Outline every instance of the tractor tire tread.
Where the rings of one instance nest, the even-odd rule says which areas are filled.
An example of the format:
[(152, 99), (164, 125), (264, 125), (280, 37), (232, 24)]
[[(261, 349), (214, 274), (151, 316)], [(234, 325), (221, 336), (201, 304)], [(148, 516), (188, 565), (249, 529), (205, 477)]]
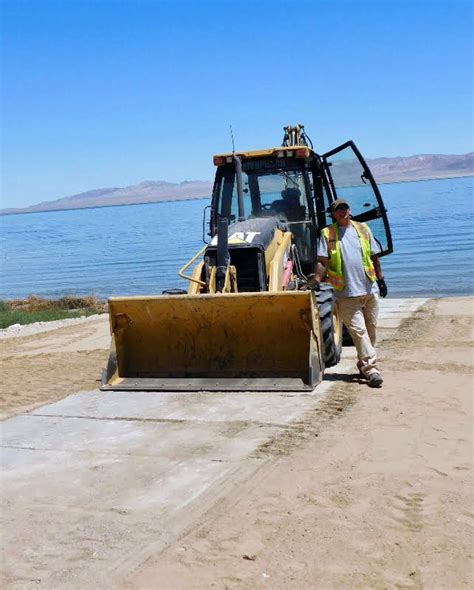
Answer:
[[(318, 309), (320, 318), (324, 345), (324, 357), (326, 367), (331, 367), (337, 364), (340, 360), (342, 347), (342, 339), (338, 342), (335, 341), (335, 334), (333, 322), (333, 310), (336, 300), (334, 292), (331, 286), (327, 285), (321, 285), (320, 290), (317, 294)], [(342, 334), (342, 327), (340, 325), (339, 334)]]

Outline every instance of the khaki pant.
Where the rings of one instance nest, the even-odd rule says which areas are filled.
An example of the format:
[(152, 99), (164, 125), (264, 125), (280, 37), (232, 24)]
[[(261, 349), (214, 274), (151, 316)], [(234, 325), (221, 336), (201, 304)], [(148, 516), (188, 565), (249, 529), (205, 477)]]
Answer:
[(344, 297), (338, 298), (338, 305), (342, 320), (352, 338), (357, 351), (359, 361), (356, 365), (365, 376), (379, 372), (376, 367), (376, 330), (378, 314), (378, 294), (367, 295), (354, 297)]

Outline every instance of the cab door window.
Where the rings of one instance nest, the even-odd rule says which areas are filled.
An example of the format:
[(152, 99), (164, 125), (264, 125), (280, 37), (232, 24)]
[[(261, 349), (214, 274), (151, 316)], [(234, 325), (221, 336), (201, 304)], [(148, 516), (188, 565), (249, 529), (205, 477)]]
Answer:
[(371, 172), (359, 151), (353, 142), (349, 141), (322, 156), (329, 182), (329, 187), (332, 194), (332, 201), (338, 198), (346, 199), (350, 203), (352, 217), (354, 220), (367, 223), (380, 247), (381, 255), (390, 254), (393, 250), (391, 235), (386, 212), (380, 192)]

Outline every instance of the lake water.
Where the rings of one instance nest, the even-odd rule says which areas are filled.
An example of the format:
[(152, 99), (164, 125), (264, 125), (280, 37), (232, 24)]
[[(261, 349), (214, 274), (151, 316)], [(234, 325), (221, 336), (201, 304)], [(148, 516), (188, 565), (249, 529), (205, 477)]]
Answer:
[[(186, 201), (4, 216), (0, 217), (1, 239), (1, 274), (0, 299), (23, 298), (31, 294), (50, 298), (71, 294), (80, 295), (94, 295), (103, 298), (113, 295), (156, 294), (169, 287), (187, 288), (187, 283), (177, 277), (177, 270), (203, 246), (202, 229), (203, 210), (208, 199)], [(380, 185), (389, 217), (394, 243), (394, 253), (381, 260), (391, 297), (423, 297), (472, 295), (474, 291), (474, 234), (473, 177)]]

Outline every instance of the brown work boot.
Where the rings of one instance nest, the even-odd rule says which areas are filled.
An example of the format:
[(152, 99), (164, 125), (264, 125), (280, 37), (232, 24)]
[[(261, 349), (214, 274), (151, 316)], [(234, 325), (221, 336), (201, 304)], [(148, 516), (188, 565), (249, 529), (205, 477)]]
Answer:
[(373, 371), (375, 372), (370, 373), (367, 377), (369, 387), (376, 388), (380, 387), (382, 385), (383, 381), (381, 374), (377, 371)]

